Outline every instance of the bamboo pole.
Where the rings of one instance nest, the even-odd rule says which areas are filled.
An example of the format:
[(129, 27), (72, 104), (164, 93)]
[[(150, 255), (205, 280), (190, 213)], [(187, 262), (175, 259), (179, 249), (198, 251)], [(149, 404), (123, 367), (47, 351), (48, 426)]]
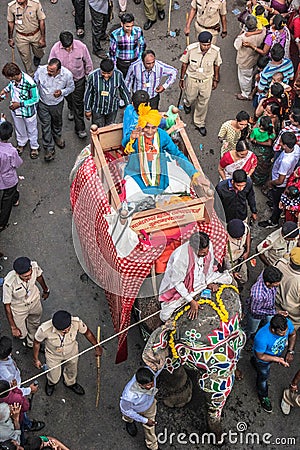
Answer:
[[(188, 35), (186, 35), (186, 46), (189, 46), (190, 42), (190, 36)], [(189, 15), (188, 11), (187, 13), (186, 11), (186, 22), (187, 22)]]
[(167, 35), (170, 35), (171, 25), (171, 16), (172, 4), (172, 0), (169, 0), (169, 4), (168, 19), (168, 24)]
[[(97, 386), (96, 403), (96, 407), (97, 409), (99, 405), (100, 395), (100, 375), (101, 375), (100, 371), (101, 367), (100, 356), (98, 356), (96, 357), (97, 367)], [(100, 333), (101, 331), (100, 326), (98, 326), (97, 331), (97, 342), (100, 343)]]

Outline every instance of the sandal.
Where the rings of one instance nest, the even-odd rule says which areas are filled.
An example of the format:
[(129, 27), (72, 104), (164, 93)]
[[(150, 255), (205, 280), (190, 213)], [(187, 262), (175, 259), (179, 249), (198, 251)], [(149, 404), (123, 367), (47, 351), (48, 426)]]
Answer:
[(77, 29), (76, 33), (77, 37), (83, 37), (85, 33), (85, 30), (81, 28)]
[(49, 1), (53, 4), (56, 4), (58, 0), (51, 0)]
[(241, 94), (236, 94), (236, 98), (239, 100), (244, 101), (250, 101), (251, 99), (247, 97), (245, 97)]
[(39, 149), (31, 149), (30, 152), (30, 158), (33, 159), (37, 159), (39, 155)]

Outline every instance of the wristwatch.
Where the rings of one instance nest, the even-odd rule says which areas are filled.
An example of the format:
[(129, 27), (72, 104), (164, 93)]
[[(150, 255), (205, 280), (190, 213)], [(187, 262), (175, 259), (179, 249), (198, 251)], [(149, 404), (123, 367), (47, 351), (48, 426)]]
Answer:
[(293, 355), (295, 354), (295, 351), (293, 350), (287, 350), (287, 353), (289, 353)]

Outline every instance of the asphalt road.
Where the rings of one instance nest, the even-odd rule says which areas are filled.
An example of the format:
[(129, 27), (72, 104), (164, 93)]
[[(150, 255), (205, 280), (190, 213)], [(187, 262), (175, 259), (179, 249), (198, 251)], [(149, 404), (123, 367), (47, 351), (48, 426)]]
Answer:
[[(57, 309), (67, 309), (74, 315), (79, 315), (95, 333), (100, 324), (103, 338), (107, 338), (114, 333), (107, 304), (100, 288), (92, 283), (80, 280), (83, 271), (77, 260), (72, 241), (71, 223), (72, 219), (69, 200), (69, 173), (78, 153), (89, 140), (81, 141), (75, 136), (72, 122), (68, 122), (66, 107), (64, 113), (64, 134), (67, 144), (65, 149), (57, 151), (56, 160), (48, 164), (41, 157), (34, 161), (30, 160), (28, 150), (24, 154), (24, 164), (19, 170), (20, 206), (13, 210), (9, 227), (1, 236), (1, 250), (6, 256), (1, 262), (4, 275), (10, 270), (15, 257), (26, 255), (40, 264), (51, 291), (49, 299), (44, 302), (43, 320), (48, 320)], [(140, 357), (143, 343), (136, 327), (128, 335), (129, 359), (116, 367), (114, 363), (116, 351), (116, 340), (106, 344), (101, 364), (101, 395), (99, 408), (95, 409), (96, 387), (96, 370), (94, 354), (90, 352), (80, 358), (78, 380), (86, 389), (85, 397), (77, 397), (60, 383), (52, 398), (45, 397), (43, 376), (40, 382), (41, 390), (35, 397), (31, 417), (46, 421), (45, 434), (56, 436), (73, 450), (120, 450), (125, 448), (136, 450), (144, 448), (142, 428), (134, 439), (127, 434), (119, 412), (119, 397), (125, 384), (140, 364)], [(274, 405), (274, 412), (270, 415), (260, 409), (255, 391), (255, 374), (249, 363), (249, 353), (245, 352), (240, 365), (244, 373), (244, 380), (236, 383), (224, 411), (223, 423), (225, 432), (232, 433), (223, 447), (237, 450), (266, 448), (271, 449), (299, 449), (299, 410), (293, 410), (287, 419), (282, 415), (279, 406), (282, 389), (287, 386), (292, 376), (299, 366), (298, 344), (295, 361), (292, 368), (272, 367), (270, 382), (270, 396)], [(203, 168), (214, 184), (218, 181), (216, 167), (219, 157), (218, 130), (223, 121), (233, 118), (242, 108), (251, 111), (251, 104), (238, 102), (233, 96), (238, 89), (234, 51), (232, 43), (238, 31), (238, 24), (231, 11), (242, 4), (229, 1), (228, 9), (229, 33), (227, 38), (219, 41), (223, 60), (220, 84), (212, 96), (207, 120), (208, 136), (202, 139), (192, 125), (190, 116), (183, 117), (187, 124), (188, 133)], [(158, 404), (157, 427), (163, 449), (178, 449), (214, 448), (204, 437), (204, 444), (196, 444), (206, 430), (204, 395), (195, 387), (192, 402), (181, 410), (167, 409), (160, 400)], [(157, 58), (180, 68), (179, 58), (185, 47), (185, 38), (183, 32), (186, 11), (190, 3), (180, 0), (180, 9), (172, 12), (171, 30), (181, 30), (177, 38), (166, 37), (167, 25), (166, 20), (158, 23), (145, 34), (148, 47), (156, 50)], [(58, 39), (59, 32), (65, 29), (75, 32), (72, 14), (71, 0), (59, 0), (55, 6), (48, 0), (41, 0), (47, 15), (47, 57), (53, 43)], [(23, 381), (38, 372), (32, 365), (32, 352), (22, 349), (16, 340), (13, 353), (22, 371)], [(6, 0), (0, 3), (1, 26), (0, 32), (1, 66), (11, 59), (11, 51), (7, 44), (6, 23)], [(177, 83), (163, 94), (160, 106), (163, 111), (172, 103), (177, 103), (179, 91)], [(135, 13), (137, 25), (142, 25), (145, 20), (142, 5), (136, 6), (132, 0), (128, 0), (128, 11)], [(83, 41), (91, 48), (90, 18), (87, 10), (86, 35)], [(254, 225), (253, 229), (254, 243), (266, 235)], [(269, 216), (264, 203), (259, 197), (260, 218)], [(6, 320), (2, 311), (1, 320), (1, 334), (9, 333)], [(249, 275), (252, 282), (261, 267), (260, 263)], [(87, 342), (80, 337), (80, 349), (87, 348)], [(9, 115), (7, 104), (1, 104), (1, 111)], [(288, 443), (288, 438), (296, 438), (295, 443)], [(112, 25), (118, 24), (117, 13)], [(1, 77), (1, 87), (7, 82)], [(203, 151), (199, 150), (199, 143), (203, 143)], [(100, 61), (94, 57), (95, 67)], [(20, 63), (17, 53), (15, 62)]]

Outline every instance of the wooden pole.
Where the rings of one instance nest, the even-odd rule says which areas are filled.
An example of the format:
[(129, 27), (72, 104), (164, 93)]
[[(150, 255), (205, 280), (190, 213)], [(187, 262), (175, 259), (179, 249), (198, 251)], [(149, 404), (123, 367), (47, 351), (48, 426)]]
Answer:
[(11, 50), (12, 62), (15, 63), (15, 51), (14, 47), (11, 47)]
[[(100, 395), (100, 371), (101, 367), (100, 356), (98, 356), (96, 357), (97, 367), (97, 386), (96, 403), (96, 407), (97, 409), (99, 405)], [(98, 326), (97, 331), (97, 341), (99, 344), (100, 340), (100, 333), (101, 331), (100, 326)]]
[(168, 24), (167, 35), (170, 35), (171, 23), (171, 16), (172, 4), (172, 0), (169, 0), (169, 4), (168, 19)]
[[(186, 35), (186, 45), (189, 46), (190, 42), (190, 36), (188, 35)], [(189, 14), (190, 13), (186, 12), (186, 22), (187, 22)]]

